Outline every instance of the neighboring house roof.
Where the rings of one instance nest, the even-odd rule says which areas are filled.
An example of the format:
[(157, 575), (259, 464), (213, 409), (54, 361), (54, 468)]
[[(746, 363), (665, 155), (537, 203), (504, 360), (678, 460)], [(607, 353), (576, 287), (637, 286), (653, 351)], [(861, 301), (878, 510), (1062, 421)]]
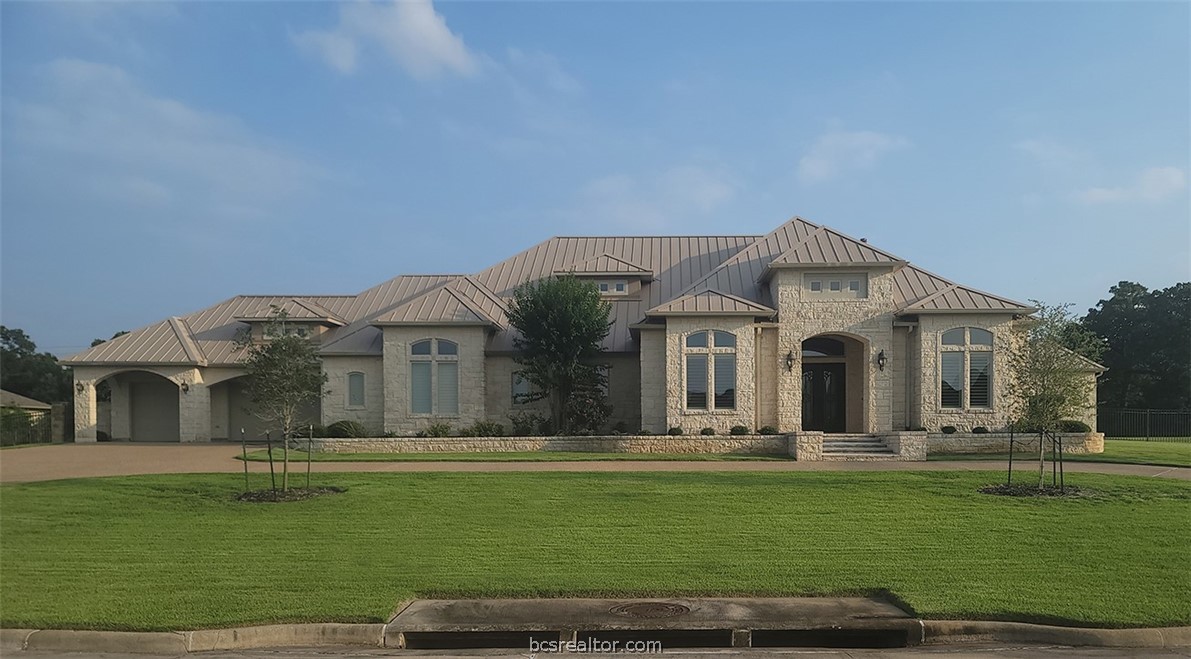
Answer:
[(380, 355), (383, 343), (381, 326), (388, 324), (482, 324), (493, 329), (486, 349), (496, 352), (513, 350), (513, 331), (508, 328), (507, 303), (519, 285), (561, 273), (643, 279), (640, 293), (610, 299), (612, 326), (602, 348), (615, 352), (636, 350), (630, 329), (644, 319), (676, 314), (734, 314), (771, 316), (776, 312), (765, 280), (773, 269), (787, 267), (872, 266), (893, 268), (894, 300), (901, 314), (960, 312), (1022, 313), (1032, 311), (1028, 305), (965, 287), (913, 266), (895, 256), (829, 228), (795, 217), (763, 236), (671, 236), (553, 237), (475, 274), (398, 276), (355, 295), (315, 296), (237, 296), (202, 311), (156, 323), (63, 360), (63, 364), (163, 364), (234, 365), (239, 359), (235, 340), (247, 327), (242, 320), (265, 320), (273, 305), (281, 306), (294, 318), (319, 321), (334, 326), (322, 335), (320, 352), (325, 355)]
[(742, 298), (717, 291), (704, 291), (697, 293), (689, 294), (648, 310), (645, 315), (654, 316), (699, 315), (721, 315), (772, 316), (777, 313), (774, 309)]
[(24, 409), (30, 409), (47, 410), (51, 409), (51, 405), (10, 391), (0, 390), (0, 407), (12, 407)]

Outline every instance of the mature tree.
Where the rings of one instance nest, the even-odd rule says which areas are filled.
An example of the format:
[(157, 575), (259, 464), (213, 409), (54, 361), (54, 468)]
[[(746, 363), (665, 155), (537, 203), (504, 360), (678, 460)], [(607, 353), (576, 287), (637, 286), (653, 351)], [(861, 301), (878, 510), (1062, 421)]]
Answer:
[(1136, 282), (1122, 281), (1110, 289), (1111, 297), (1099, 301), (1082, 320), (1082, 325), (1104, 339), (1109, 345), (1102, 362), (1109, 369), (1102, 377), (1098, 394), (1101, 405), (1108, 407), (1135, 408), (1191, 409), (1191, 283), (1183, 282), (1165, 289), (1151, 291)]
[(0, 326), (0, 388), (45, 402), (69, 401), (71, 397), (71, 371), (59, 365), (55, 356), (47, 352), (37, 352), (36, 345), (22, 330)]
[(238, 348), (244, 355), (242, 364), (247, 373), (247, 392), (251, 401), (253, 413), (279, 431), (282, 441), (284, 459), (282, 490), (288, 491), (289, 441), (297, 429), (310, 421), (302, 416), (304, 409), (319, 399), (328, 377), (323, 373), (315, 344), (308, 338), (287, 331), (287, 313), (273, 305), (272, 317), (264, 331), (262, 340), (253, 340), (251, 333), (243, 333), (238, 342)]
[(1089, 373), (1090, 362), (1098, 358), (1103, 349), (1103, 341), (1079, 325), (1069, 312), (1070, 304), (1049, 306), (1033, 300), (1038, 309), (1032, 316), (1016, 323), (1009, 356), (1010, 371), (1006, 385), (1011, 401), (1014, 427), (1039, 434), (1039, 488), (1043, 483), (1045, 436), (1061, 431), (1061, 421), (1078, 417), (1085, 411), (1090, 397), (1096, 386), (1096, 378)]
[(601, 297), (596, 285), (569, 275), (556, 278), (548, 278), (526, 284), (516, 289), (508, 314), (512, 325), (518, 332), (513, 344), (519, 353), (515, 358), (520, 367), (520, 375), (531, 384), (534, 391), (526, 400), (549, 399), (552, 427), (555, 432), (570, 434), (592, 432), (605, 421), (610, 409), (603, 393), (606, 375), (599, 361), (603, 353), (601, 345), (610, 330), (609, 316), (612, 306)]

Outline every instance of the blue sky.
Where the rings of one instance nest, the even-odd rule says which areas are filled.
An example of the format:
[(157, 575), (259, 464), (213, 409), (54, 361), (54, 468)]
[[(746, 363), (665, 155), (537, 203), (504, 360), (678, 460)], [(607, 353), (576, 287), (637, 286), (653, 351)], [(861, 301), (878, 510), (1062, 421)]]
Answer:
[(202, 308), (239, 293), (355, 293), (400, 273), (474, 272), (552, 235), (673, 234), (762, 234), (794, 215), (835, 227), (956, 281), (1011, 297), (1090, 307), (1122, 278), (1161, 288), (1191, 278), (1191, 48), (1189, 3), (475, 3), (401, 2), (1, 3), (0, 322), (27, 330), (42, 349), (65, 355), (111, 333)]

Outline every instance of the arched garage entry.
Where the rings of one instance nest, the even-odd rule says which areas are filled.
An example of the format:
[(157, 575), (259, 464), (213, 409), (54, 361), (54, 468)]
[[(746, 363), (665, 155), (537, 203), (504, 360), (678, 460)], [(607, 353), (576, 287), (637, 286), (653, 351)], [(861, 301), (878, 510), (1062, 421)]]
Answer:
[[(99, 404), (99, 428), (107, 427), (111, 438), (117, 440), (149, 442), (180, 442), (179, 388), (176, 383), (158, 374), (141, 370), (130, 370), (113, 374), (101, 380), (110, 392), (107, 405)], [(105, 406), (107, 419), (102, 418)]]
[[(238, 376), (220, 381), (210, 386), (211, 414), (211, 430), (213, 439), (240, 440), (242, 428), (245, 438), (251, 440), (264, 439), (268, 432), (275, 439), (279, 437), (279, 429), (273, 427), (254, 414), (251, 398), (246, 388), (247, 376)], [(316, 425), (320, 423), (320, 403), (317, 399), (299, 413), (299, 418)]]

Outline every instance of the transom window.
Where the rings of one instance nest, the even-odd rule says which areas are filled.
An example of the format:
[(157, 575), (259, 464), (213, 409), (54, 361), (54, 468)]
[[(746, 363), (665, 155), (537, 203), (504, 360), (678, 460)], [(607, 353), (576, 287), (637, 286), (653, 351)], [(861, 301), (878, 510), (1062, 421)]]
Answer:
[(804, 276), (804, 287), (807, 292), (807, 299), (812, 301), (817, 300), (842, 300), (867, 298), (867, 289), (868, 279), (866, 273), (808, 273)]
[(972, 327), (959, 327), (942, 333), (940, 351), (940, 407), (947, 409), (987, 409), (992, 407), (991, 389), (993, 366), (993, 334), (988, 330)]
[(263, 336), (267, 339), (276, 338), (280, 336), (296, 336), (306, 338), (310, 335), (310, 331), (307, 325), (286, 323), (266, 323), (263, 329)]
[(412, 414), (448, 416), (457, 416), (459, 412), (459, 396), (458, 345), (451, 341), (436, 338), (418, 341), (410, 344), (410, 410)]
[(352, 372), (347, 374), (347, 406), (350, 408), (361, 408), (365, 407), (365, 377), (364, 373), (358, 372)]
[(627, 293), (627, 283), (624, 281), (603, 281), (598, 283), (598, 287), (602, 295), (623, 295)]
[(685, 349), (684, 360), (686, 372), (686, 410), (730, 410), (736, 408), (736, 336), (729, 332), (714, 330), (704, 330), (689, 334), (685, 339)]

